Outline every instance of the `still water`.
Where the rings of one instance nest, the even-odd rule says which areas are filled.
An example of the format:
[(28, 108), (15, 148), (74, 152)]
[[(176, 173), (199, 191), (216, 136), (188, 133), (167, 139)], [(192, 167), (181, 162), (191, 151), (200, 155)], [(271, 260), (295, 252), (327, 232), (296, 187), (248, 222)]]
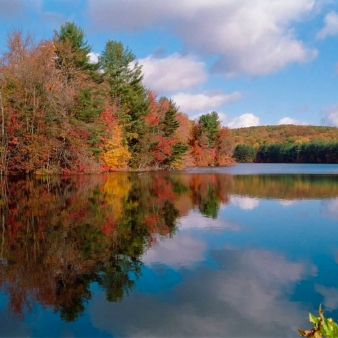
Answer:
[(1, 184), (0, 220), (0, 336), (26, 336), (155, 337), (160, 336), (183, 337), (297, 337), (297, 328), (309, 328), (307, 312), (315, 312), (321, 302), (327, 316), (338, 317), (338, 165), (247, 165), (226, 168), (192, 169), (184, 172), (156, 173), (115, 173), (110, 175), (36, 178), (13, 178)]

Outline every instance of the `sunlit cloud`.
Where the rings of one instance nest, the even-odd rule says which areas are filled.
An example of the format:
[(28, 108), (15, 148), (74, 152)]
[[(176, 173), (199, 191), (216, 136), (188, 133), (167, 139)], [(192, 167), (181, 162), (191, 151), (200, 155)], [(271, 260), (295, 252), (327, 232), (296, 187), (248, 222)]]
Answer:
[(226, 127), (227, 126), (230, 128), (238, 128), (254, 126), (258, 126), (260, 123), (259, 117), (258, 117), (251, 113), (246, 113), (242, 115), (241, 115), (238, 117), (234, 118), (226, 123)]
[(293, 24), (304, 21), (309, 13), (315, 10), (315, 0), (299, 0), (295, 1), (275, 0), (212, 0), (193, 1), (189, 0), (176, 0), (164, 2), (144, 0), (133, 1), (119, 0), (88, 0), (88, 15), (95, 27), (109, 31), (138, 31), (156, 27), (162, 31), (166, 31), (181, 38), (186, 46), (200, 55), (219, 55), (213, 67), (213, 71), (229, 76), (244, 74), (254, 76), (276, 72), (292, 62), (309, 62), (317, 56), (317, 50), (306, 46), (297, 36), (292, 28)]
[(215, 93), (203, 92), (205, 93), (195, 94), (179, 93), (172, 96), (172, 99), (179, 105), (182, 112), (203, 111), (215, 109), (227, 103), (233, 102), (239, 100), (243, 95), (239, 92), (235, 92), (228, 94), (220, 92), (221, 93)]
[(328, 107), (323, 110), (324, 117), (321, 120), (322, 125), (331, 126), (338, 126), (338, 105), (333, 105), (335, 106)]
[(153, 56), (149, 56), (146, 58), (138, 60), (141, 65), (144, 76), (144, 84), (151, 89), (157, 92), (179, 91), (187, 89), (199, 84), (203, 84), (207, 79), (207, 73), (205, 69), (205, 64), (194, 57), (190, 55), (184, 56), (177, 53), (164, 58), (158, 58)]
[(289, 117), (285, 117), (281, 119), (276, 123), (279, 125), (285, 125), (289, 124), (296, 125), (304, 125), (307, 123), (303, 122), (302, 122), (293, 118)]
[(327, 37), (328, 36), (338, 35), (338, 14), (335, 12), (330, 12), (325, 16), (324, 23), (325, 23), (323, 28), (317, 33), (316, 38), (319, 39), (323, 39)]
[(98, 63), (100, 55), (99, 53), (90, 52), (88, 55), (89, 59), (89, 61), (91, 64), (95, 64)]

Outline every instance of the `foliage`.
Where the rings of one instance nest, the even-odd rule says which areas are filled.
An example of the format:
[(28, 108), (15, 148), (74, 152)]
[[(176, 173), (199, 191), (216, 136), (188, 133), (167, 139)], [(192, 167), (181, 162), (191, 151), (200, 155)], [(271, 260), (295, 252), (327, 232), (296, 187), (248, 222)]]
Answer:
[(246, 195), (251, 197), (280, 199), (289, 200), (299, 199), (332, 198), (338, 197), (338, 179), (333, 175), (306, 175), (302, 174), (296, 175), (271, 175), (240, 175), (233, 177), (232, 185), (228, 186), (228, 192), (232, 194), (241, 195)]
[[(148, 110), (147, 99), (147, 93), (142, 84), (143, 74), (142, 76), (141, 67), (135, 60), (135, 55), (129, 49), (124, 47), (122, 43), (117, 41), (108, 40), (99, 62), (100, 67), (103, 72), (104, 78), (108, 86), (107, 92), (107, 96), (111, 104), (116, 105), (118, 114), (121, 121), (130, 152), (134, 153), (145, 150), (141, 148), (140, 138), (145, 134), (145, 125), (143, 117), (147, 114)], [(137, 161), (132, 161), (134, 166), (138, 165)]]
[(277, 144), (261, 146), (258, 150), (256, 155), (255, 162), (292, 163), (338, 163), (338, 142), (312, 141), (312, 142), (293, 145), (294, 144)]
[(338, 127), (314, 126), (292, 125), (269, 125), (267, 126), (261, 126), (231, 129), (231, 133), (230, 137), (235, 144), (243, 144), (252, 146), (257, 150), (261, 145), (278, 144), (296, 144), (307, 143), (311, 141), (320, 140), (330, 142), (337, 140), (338, 136)]
[(219, 131), (220, 127), (220, 120), (218, 115), (217, 112), (213, 111), (214, 112), (200, 116), (198, 122), (201, 127), (201, 133), (206, 133), (209, 147), (213, 147)]
[(231, 158), (233, 147), (233, 143), (229, 137), (229, 129), (220, 126), (220, 121), (217, 112), (213, 111), (213, 112), (201, 116), (194, 124), (192, 128), (192, 135), (190, 143), (191, 148), (190, 152), (194, 160), (195, 165), (200, 166), (205, 166), (224, 165), (234, 162)]
[(231, 144), (227, 130), (220, 128), (220, 122), (216, 111), (202, 116), (199, 122), (190, 121), (188, 116), (180, 112), (174, 101), (165, 97), (157, 98), (155, 94), (142, 85), (142, 70), (131, 50), (118, 41), (108, 40), (97, 64), (90, 62), (89, 55), (92, 51), (83, 30), (74, 23), (66, 21), (54, 35), (53, 39), (35, 43), (30, 35), (25, 36), (19, 31), (9, 33), (7, 51), (0, 56), (0, 172), (7, 174), (54, 174), (97, 173), (119, 168), (128, 169), (177, 169), (192, 165), (222, 165), (230, 162)]
[(117, 123), (111, 130), (112, 134), (111, 139), (107, 140), (104, 145), (104, 149), (103, 158), (106, 164), (111, 168), (126, 168), (131, 155), (128, 150), (123, 144), (122, 129)]
[(237, 145), (234, 151), (233, 156), (236, 160), (237, 162), (242, 163), (249, 163), (254, 161), (255, 157), (255, 151), (253, 147), (248, 145), (242, 144), (238, 144), (240, 145)]
[(325, 318), (324, 316), (324, 312), (320, 305), (319, 310), (319, 316), (317, 317), (310, 313), (309, 314), (309, 321), (313, 324), (313, 328), (309, 330), (303, 330), (299, 329), (298, 331), (300, 335), (300, 336), (305, 337), (322, 338), (323, 336), (329, 338), (333, 338), (338, 336), (338, 324), (331, 319), (333, 318)]

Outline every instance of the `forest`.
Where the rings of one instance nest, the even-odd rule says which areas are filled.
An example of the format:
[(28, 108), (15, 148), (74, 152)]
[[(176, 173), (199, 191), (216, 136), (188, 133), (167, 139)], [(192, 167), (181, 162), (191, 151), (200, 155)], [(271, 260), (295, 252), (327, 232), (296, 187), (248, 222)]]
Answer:
[(192, 121), (171, 98), (157, 96), (155, 92), (143, 85), (142, 69), (131, 50), (120, 41), (108, 40), (96, 63), (91, 62), (89, 56), (92, 50), (86, 39), (84, 31), (74, 23), (67, 22), (54, 32), (51, 39), (36, 42), (30, 35), (25, 35), (20, 31), (14, 31), (8, 34), (7, 49), (0, 57), (0, 174), (60, 174), (99, 173), (126, 170), (138, 170), (181, 169), (186, 167), (227, 165), (237, 162), (287, 162), (338, 163), (338, 129), (333, 127), (301, 126), (265, 126), (235, 129), (230, 130), (222, 126), (217, 112), (211, 111)]
[(233, 158), (238, 162), (277, 163), (338, 163), (338, 128), (333, 127), (285, 125), (277, 126), (266, 126), (232, 129), (229, 142), (236, 144), (233, 154)]
[(224, 165), (233, 162), (232, 155), (233, 145), (230, 141), (228, 128), (222, 127), (217, 113), (213, 112), (200, 116), (198, 120), (193, 121), (185, 114), (179, 111), (179, 107), (170, 98), (160, 97), (142, 84), (142, 69), (131, 50), (120, 41), (108, 40), (96, 64), (91, 62), (89, 56), (92, 51), (83, 30), (74, 23), (68, 22), (55, 31), (51, 39), (35, 42), (30, 35), (25, 35), (20, 31), (14, 31), (8, 34), (7, 51), (0, 56), (0, 107), (1, 115), (0, 174), (53, 174), (98, 173), (120, 170), (174, 169), (192, 166)]

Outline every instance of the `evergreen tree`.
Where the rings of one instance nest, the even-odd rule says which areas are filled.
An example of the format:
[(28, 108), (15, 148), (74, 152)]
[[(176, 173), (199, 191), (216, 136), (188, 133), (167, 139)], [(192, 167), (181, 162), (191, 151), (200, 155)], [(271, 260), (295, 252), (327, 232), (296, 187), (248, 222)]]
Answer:
[(234, 151), (233, 156), (236, 160), (237, 162), (244, 163), (253, 162), (255, 158), (255, 151), (253, 147), (251, 146), (240, 144), (238, 145), (237, 145)]
[(169, 108), (168, 109), (165, 113), (161, 122), (162, 122), (162, 129), (164, 136), (168, 137), (173, 135), (179, 126), (179, 123), (176, 118), (176, 115), (178, 111), (178, 107), (176, 105), (172, 100), (168, 100), (167, 98), (163, 97), (159, 100), (160, 103), (166, 100), (167, 100), (169, 104)]
[(218, 115), (216, 111), (211, 112), (211, 113), (200, 116), (199, 121), (200, 126), (201, 124), (202, 130), (202, 134), (204, 131), (207, 135), (208, 141), (208, 145), (209, 147), (213, 147), (219, 131), (220, 129), (220, 120)]
[(91, 52), (91, 48), (85, 39), (85, 35), (82, 29), (73, 23), (71, 22), (67, 22), (60, 27), (60, 32), (55, 32), (55, 39), (57, 58), (57, 63), (60, 68), (73, 68), (76, 70), (82, 70), (93, 71), (99, 69), (97, 64), (90, 63), (89, 54)]
[[(135, 60), (135, 55), (120, 42), (109, 40), (106, 44), (105, 48), (100, 58), (99, 65), (104, 74), (104, 78), (109, 87), (108, 92), (108, 97), (113, 105), (117, 106), (119, 116), (130, 151), (133, 154), (144, 151), (142, 144), (140, 140), (146, 132), (146, 126), (143, 117), (146, 115), (148, 106), (147, 97), (147, 93), (141, 82), (143, 78), (140, 65)], [(133, 163), (135, 167), (139, 163)]]

